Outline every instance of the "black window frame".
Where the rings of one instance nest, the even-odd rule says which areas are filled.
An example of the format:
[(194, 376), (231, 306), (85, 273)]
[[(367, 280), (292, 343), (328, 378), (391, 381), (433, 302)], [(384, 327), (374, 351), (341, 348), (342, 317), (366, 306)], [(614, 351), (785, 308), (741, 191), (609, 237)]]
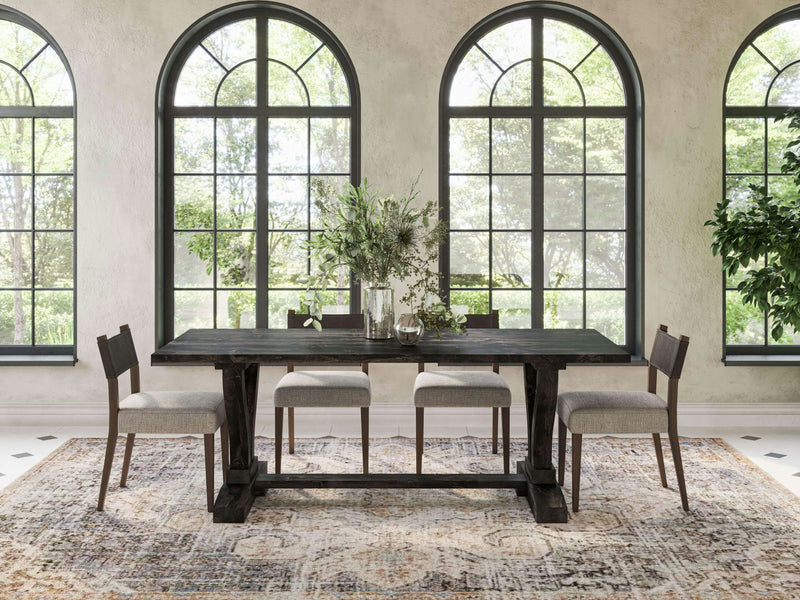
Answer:
[[(626, 134), (625, 160), (626, 170), (626, 209), (625, 342), (621, 346), (636, 356), (642, 356), (644, 312), (644, 257), (643, 194), (644, 161), (643, 148), (644, 122), (644, 96), (639, 70), (629, 49), (611, 27), (597, 17), (577, 7), (555, 2), (525, 2), (500, 9), (480, 21), (457, 44), (446, 65), (440, 86), (439, 109), (439, 192), (441, 217), (449, 222), (449, 119), (461, 117), (525, 117), (539, 122), (540, 127), (533, 127), (532, 156), (534, 163), (532, 177), (532, 232), (534, 248), (542, 248), (544, 231), (542, 190), (544, 185), (541, 152), (535, 149), (542, 146), (541, 124), (544, 118), (609, 116), (620, 117), (619, 111), (600, 107), (543, 107), (542, 88), (532, 91), (536, 104), (531, 106), (508, 106), (450, 107), (449, 100), (451, 85), (460, 63), (469, 50), (488, 32), (507, 23), (521, 19), (533, 19), (541, 32), (541, 21), (548, 18), (568, 23), (591, 34), (608, 53), (616, 65), (624, 85)], [(544, 278), (541, 258), (534, 254), (532, 259), (532, 328), (541, 328), (543, 324), (544, 298)], [(449, 297), (449, 233), (440, 253), (441, 288)], [(536, 88), (536, 70), (542, 62), (542, 46), (539, 38), (533, 50), (534, 78), (532, 87)]]
[[(173, 203), (173, 171), (174, 129), (170, 125), (177, 116), (251, 117), (257, 119), (257, 156), (262, 157), (267, 153), (266, 127), (270, 117), (317, 116), (348, 116), (350, 126), (350, 182), (356, 186), (360, 180), (360, 88), (354, 66), (345, 48), (332, 31), (312, 15), (291, 6), (273, 2), (248, 1), (226, 6), (212, 12), (199, 19), (182, 34), (170, 50), (160, 72), (156, 97), (156, 213), (156, 347), (160, 347), (174, 338), (174, 224), (172, 219)], [(267, 59), (262, 53), (264, 27), (258, 24), (271, 19), (280, 19), (302, 27), (316, 36), (337, 57), (349, 87), (350, 102), (347, 107), (318, 107), (270, 106), (266, 103), (265, 93), (260, 90), (256, 106), (234, 107), (174, 107), (174, 97), (177, 83), (183, 66), (193, 50), (211, 33), (230, 23), (249, 18), (256, 18), (257, 62)], [(267, 306), (268, 258), (265, 244), (258, 241), (268, 233), (266, 196), (267, 173), (262, 160), (257, 158), (256, 176), (256, 277), (255, 284), (256, 302), (255, 327), (267, 328)], [(360, 283), (351, 276), (349, 286), (351, 312), (360, 312)], [(257, 84), (263, 82), (261, 68), (257, 67)]]

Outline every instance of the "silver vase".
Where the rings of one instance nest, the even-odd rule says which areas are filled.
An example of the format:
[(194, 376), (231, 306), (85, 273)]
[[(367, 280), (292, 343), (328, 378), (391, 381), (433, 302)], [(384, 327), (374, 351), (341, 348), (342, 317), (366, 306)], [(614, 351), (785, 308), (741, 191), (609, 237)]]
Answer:
[(375, 283), (364, 288), (364, 315), (365, 337), (369, 339), (388, 339), (394, 336), (394, 289), (387, 283)]

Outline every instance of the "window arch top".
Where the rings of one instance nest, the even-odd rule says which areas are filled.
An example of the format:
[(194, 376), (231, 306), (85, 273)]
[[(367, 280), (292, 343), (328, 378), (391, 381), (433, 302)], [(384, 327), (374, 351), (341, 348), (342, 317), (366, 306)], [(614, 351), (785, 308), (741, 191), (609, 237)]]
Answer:
[(0, 106), (71, 106), (74, 102), (72, 83), (66, 67), (52, 45), (32, 30), (15, 22), (7, 20), (0, 20)]
[(542, 93), (544, 106), (622, 106), (626, 103), (621, 75), (609, 54), (596, 39), (583, 30), (569, 23), (554, 19), (543, 19), (540, 40), (535, 39), (537, 29), (530, 18), (523, 18), (500, 25), (488, 32), (468, 49), (455, 72), (450, 90), (449, 106), (532, 106), (534, 74), (538, 66), (534, 64), (534, 48), (541, 42)]
[[(350, 92), (342, 66), (327, 46), (315, 35), (297, 24), (271, 17), (267, 22), (267, 33), (263, 50), (266, 60), (268, 105), (273, 106), (349, 106)], [(178, 76), (175, 97), (175, 106), (254, 106), (257, 101), (257, 41), (255, 19), (250, 18), (226, 24), (203, 39), (190, 54)]]

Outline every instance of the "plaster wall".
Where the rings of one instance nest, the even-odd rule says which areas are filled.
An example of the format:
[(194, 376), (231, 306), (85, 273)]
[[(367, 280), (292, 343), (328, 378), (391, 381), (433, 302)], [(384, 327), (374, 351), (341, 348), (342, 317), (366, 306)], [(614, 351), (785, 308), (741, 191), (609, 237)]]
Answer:
[[(3, 0), (40, 23), (58, 41), (72, 68), (77, 90), (78, 145), (77, 154), (78, 323), (77, 340), (79, 361), (75, 367), (0, 367), (0, 403), (105, 403), (106, 388), (94, 338), (126, 322), (131, 324), (141, 361), (143, 383), (148, 389), (220, 387), (220, 375), (211, 368), (150, 368), (148, 356), (154, 350), (155, 246), (155, 92), (158, 74), (171, 46), (194, 21), (226, 3), (213, 0)], [(789, 367), (724, 367), (720, 361), (722, 321), (719, 261), (709, 252), (710, 232), (703, 226), (722, 190), (721, 115), (724, 79), (732, 57), (742, 40), (764, 19), (793, 3), (784, 0), (572, 0), (610, 25), (628, 46), (640, 69), (645, 95), (645, 348), (649, 348), (658, 322), (692, 338), (681, 390), (684, 403), (798, 402), (800, 369)], [(476, 22), (509, 2), (502, 0), (290, 0), (293, 4), (326, 24), (342, 42), (356, 67), (362, 94), (362, 171), (383, 190), (404, 190), (420, 169), (422, 199), (437, 197), (438, 95), (442, 72), (453, 47)], [(578, 367), (561, 373), (562, 389), (585, 387), (640, 389), (647, 377), (643, 367)], [(404, 402), (409, 399), (415, 366), (373, 365), (375, 402)], [(260, 402), (268, 404), (282, 368), (262, 368)], [(522, 400), (522, 369), (508, 368), (503, 371), (514, 387), (515, 402)]]

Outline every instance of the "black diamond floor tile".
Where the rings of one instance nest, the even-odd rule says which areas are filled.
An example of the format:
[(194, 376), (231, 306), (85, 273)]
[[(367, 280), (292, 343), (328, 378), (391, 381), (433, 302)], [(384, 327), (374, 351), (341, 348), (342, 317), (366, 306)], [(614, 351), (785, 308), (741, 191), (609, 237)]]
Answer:
[(787, 455), (779, 453), (772, 452), (770, 453), (765, 454), (765, 456), (778, 459), (783, 458)]
[(793, 476), (798, 477), (800, 477), (800, 472), (796, 472), (798, 473), (794, 473)]
[(47, 441), (55, 439), (57, 439), (56, 436), (49, 435), (43, 436), (36, 438), (42, 441)]
[(742, 436), (741, 439), (749, 440), (751, 441), (755, 441), (761, 439), (761, 437), (749, 435), (744, 435), (746, 436)]
[(23, 453), (13, 454), (12, 456), (19, 459), (34, 456), (30, 453), (24, 452)]

